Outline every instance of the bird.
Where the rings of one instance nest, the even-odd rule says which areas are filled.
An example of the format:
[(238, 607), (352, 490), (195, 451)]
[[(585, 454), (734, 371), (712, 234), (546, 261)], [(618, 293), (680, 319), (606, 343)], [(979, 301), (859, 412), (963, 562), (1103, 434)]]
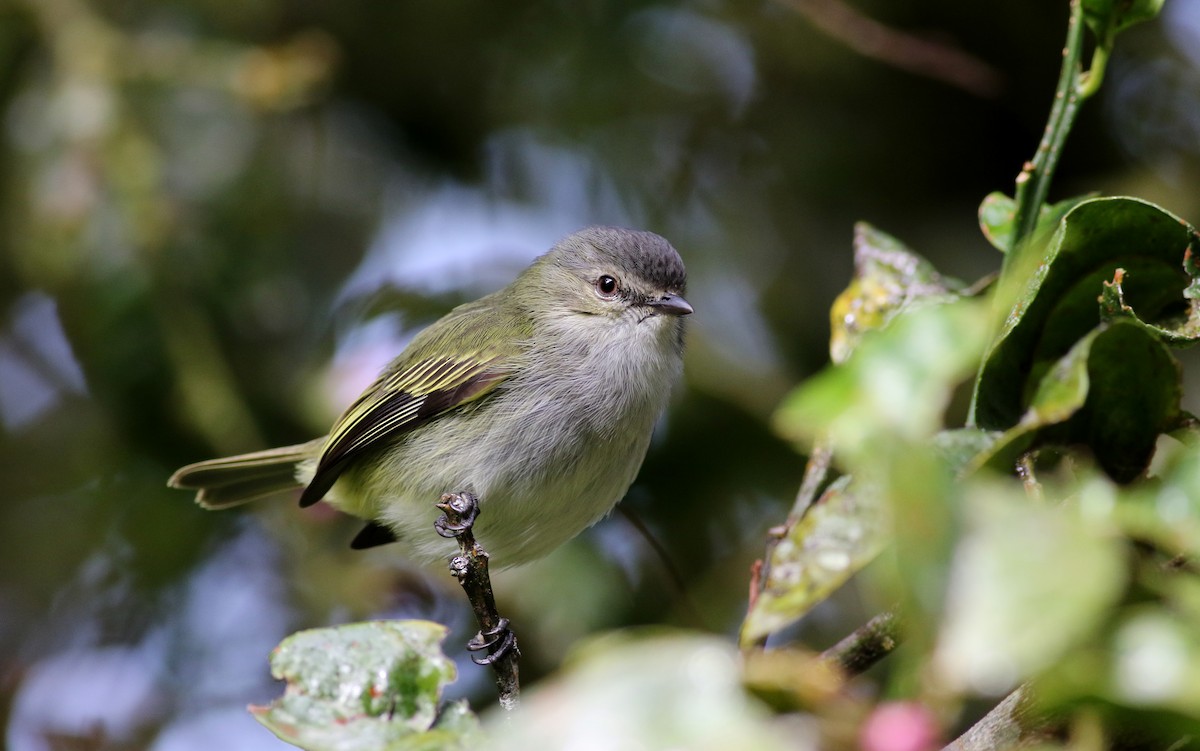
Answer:
[(610, 513), (631, 486), (644, 460), (655, 427), (682, 372), (686, 319), (694, 310), (685, 298), (687, 274), (679, 252), (664, 238), (651, 232), (595, 225), (565, 237), (531, 263), (506, 288), (455, 308), (420, 332), (343, 413), (325, 436), (295, 445), (193, 463), (179, 469), (168, 480), (170, 487), (195, 490), (198, 505), (217, 510), (298, 489), (302, 508), (321, 501), (367, 522), (350, 545), (359, 549), (397, 542), (407, 558), (421, 565), (447, 560), (458, 550), (454, 541), (434, 532), (435, 503), (446, 493), (470, 493), (478, 498), (480, 514), (473, 533), (498, 569), (538, 560)]

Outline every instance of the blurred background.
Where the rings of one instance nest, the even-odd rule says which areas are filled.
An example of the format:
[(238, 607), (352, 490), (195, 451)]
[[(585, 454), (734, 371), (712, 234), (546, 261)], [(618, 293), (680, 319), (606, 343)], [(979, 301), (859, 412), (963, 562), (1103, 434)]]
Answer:
[[(655, 230), (675, 243), (689, 267), (692, 317), (685, 379), (627, 502), (668, 551), (683, 587), (626, 518), (617, 513), (546, 560), (496, 577), (501, 607), (519, 629), (527, 683), (550, 671), (582, 636), (623, 625), (664, 623), (734, 634), (744, 612), (749, 571), (769, 527), (783, 520), (798, 485), (804, 459), (770, 433), (768, 418), (786, 390), (827, 363), (828, 306), (851, 275), (851, 224), (862, 218), (905, 241), (947, 273), (970, 281), (998, 267), (999, 258), (977, 231), (975, 208), (988, 191), (1006, 190), (1038, 141), (1058, 73), (1067, 3), (849, 0), (401, 2), (278, 0), (0, 0), (0, 612), (0, 718), (9, 750), (283, 748), (244, 711), (280, 692), (266, 669), (270, 648), (295, 629), (376, 617), (430, 617), (456, 629), (445, 647), (462, 667), (455, 694), (491, 702), (490, 674), (463, 661), (463, 643), (475, 629), (459, 588), (446, 572), (413, 570), (385, 547), (357, 554), (346, 547), (358, 526), (320, 506), (303, 512), (287, 499), (227, 513), (205, 513), (164, 481), (179, 464), (317, 437), (415, 332), (456, 304), (496, 289), (565, 233), (601, 222)], [(1200, 214), (1200, 0), (1169, 0), (1162, 19), (1122, 35), (1102, 93), (1083, 109), (1051, 198), (1092, 190), (1145, 197), (1196, 223)], [(850, 588), (809, 617), (800, 636), (820, 647), (869, 616)]]

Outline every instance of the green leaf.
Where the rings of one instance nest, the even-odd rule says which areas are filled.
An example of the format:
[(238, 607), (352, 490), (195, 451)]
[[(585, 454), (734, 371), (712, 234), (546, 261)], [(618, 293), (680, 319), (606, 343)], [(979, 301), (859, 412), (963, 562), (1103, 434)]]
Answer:
[[(973, 405), (974, 423), (983, 429), (1004, 430), (1018, 423), (1046, 372), (1102, 320), (1097, 303), (1105, 282), (1113, 279), (1117, 268), (1125, 269), (1122, 297), (1140, 322), (1178, 332), (1173, 342), (1186, 339), (1196, 317), (1194, 302), (1184, 297), (1195, 282), (1190, 256), (1198, 240), (1195, 229), (1154, 204), (1131, 198), (1100, 198), (1083, 201), (1068, 212), (1047, 245), (1041, 262), (1026, 280), (1004, 280), (1000, 295), (1011, 294), (1011, 309), (986, 356), (976, 384)], [(1012, 284), (1022, 284), (1020, 292), (1012, 295)]]
[(285, 639), (271, 655), (272, 675), (287, 682), (285, 694), (267, 707), (252, 707), (253, 716), (283, 740), (311, 751), (399, 751), (466, 748), (478, 729), (467, 708), (451, 706), (435, 726), (442, 689), (456, 677), (455, 665), (441, 652), (440, 645), (446, 634), (445, 626), (425, 621), (376, 621), (299, 632)]
[[(803, 616), (876, 556), (892, 532), (890, 519), (919, 510), (914, 505), (943, 503), (930, 484), (933, 463), (940, 474), (945, 463), (923, 444), (940, 430), (943, 414), (957, 385), (967, 378), (980, 356), (987, 323), (987, 309), (981, 301), (958, 300), (947, 303), (930, 302), (904, 308), (885, 328), (865, 336), (846, 362), (832, 367), (800, 386), (785, 402), (775, 417), (778, 430), (798, 442), (828, 436), (842, 463), (856, 479), (837, 480), (799, 520), (791, 524), (771, 555), (765, 586), (743, 625), (742, 643), (751, 643)], [(985, 444), (988, 438), (973, 430), (970, 444)], [(932, 551), (925, 528), (921, 549)]]
[(986, 337), (987, 311), (979, 301), (961, 300), (945, 304), (929, 304), (908, 310), (885, 329), (865, 338), (845, 363), (827, 369), (792, 391), (776, 414), (774, 423), (779, 433), (803, 446), (818, 436), (828, 436), (839, 455), (854, 462), (856, 456), (869, 462), (871, 450), (881, 441), (928, 439), (941, 428), (942, 416), (956, 386), (964, 380), (977, 363)]
[(998, 191), (987, 195), (981, 203), (977, 212), (980, 228), (985, 237), (995, 248), (1003, 253), (1008, 253), (1011, 248), (1014, 231), (1015, 201), (1012, 197)]
[(1113, 660), (1107, 691), (1114, 700), (1133, 706), (1162, 706), (1194, 714), (1200, 711), (1200, 638), (1197, 634), (1196, 625), (1162, 609), (1146, 607), (1135, 610), (1127, 616), (1114, 635)]
[(1200, 638), (1197, 623), (1174, 609), (1154, 604), (1145, 604), (1125, 609), (1116, 617), (1112, 633), (1102, 642), (1081, 650), (1062, 662), (1059, 669), (1040, 677), (1035, 686), (1038, 704), (1051, 713), (1077, 707), (1081, 699), (1090, 702), (1101, 699), (1110, 727), (1136, 729), (1143, 747), (1168, 748), (1180, 738), (1193, 737), (1200, 730)]
[(743, 645), (750, 645), (798, 620), (875, 557), (887, 539), (888, 526), (887, 513), (877, 488), (863, 491), (857, 488), (847, 475), (834, 482), (796, 524), (792, 525), (774, 547), (767, 563), (768, 571), (764, 586), (744, 621), (740, 637)]
[(1061, 431), (1048, 433), (1045, 440), (1083, 443), (1089, 446), (1101, 467), (1117, 482), (1129, 482), (1144, 472), (1153, 455), (1158, 436), (1172, 427), (1177, 419), (1182, 396), (1181, 375), (1178, 363), (1168, 348), (1143, 328), (1133, 323), (1114, 321), (1105, 325), (1092, 343), (1087, 360), (1088, 390), (1085, 405), (1063, 425)]
[(1082, 0), (1083, 18), (1103, 47), (1110, 47), (1116, 34), (1133, 25), (1158, 17), (1165, 0)]
[[(966, 498), (967, 531), (957, 547), (934, 664), (938, 679), (952, 689), (996, 696), (1053, 665), (1058, 658), (1096, 632), (1109, 608), (1115, 604), (1123, 591), (1125, 579), (1123, 547), (1104, 516), (1088, 512), (1090, 498), (1051, 506), (1029, 501), (1021, 491), (1009, 485), (973, 482)], [(1110, 499), (1099, 508), (1112, 507)]]
[(1002, 439), (1002, 434), (996, 431), (986, 431), (975, 428), (963, 428), (942, 431), (933, 436), (932, 447), (955, 475), (972, 471), (980, 456), (989, 454), (998, 441)]
[[(1138, 486), (1136, 491), (1122, 494), (1115, 512), (1117, 521), (1130, 538), (1151, 543), (1170, 556), (1200, 557), (1200, 449), (1175, 444), (1168, 446), (1167, 459), (1162, 463), (1157, 483)], [(1200, 601), (1198, 601), (1198, 616), (1200, 616)]]
[(488, 749), (496, 751), (526, 751), (546, 749), (687, 749), (691, 751), (781, 751), (798, 748), (795, 727), (775, 724), (767, 707), (747, 694), (742, 685), (741, 658), (731, 643), (721, 638), (651, 629), (610, 634), (587, 643), (575, 653), (561, 671), (523, 692), (520, 711), (509, 713), (494, 712), (487, 717)]
[[(1007, 253), (1011, 250), (1014, 232), (1014, 223), (1016, 204), (1014, 199), (1000, 192), (994, 192), (985, 197), (978, 210), (978, 218), (981, 231), (991, 244), (1003, 253)], [(1094, 197), (1094, 193), (1067, 199), (1051, 205), (1043, 205), (1040, 210), (1033, 237), (1041, 236), (1053, 230), (1068, 211), (1080, 203)]]
[(941, 276), (931, 264), (895, 238), (864, 222), (858, 222), (854, 230), (855, 272), (853, 281), (831, 306), (831, 358), (836, 364), (844, 361), (865, 333), (883, 328), (897, 313), (915, 303), (932, 299), (950, 300), (953, 292), (962, 286), (957, 281)]
[(987, 465), (1006, 472), (1018, 455), (1037, 443), (1086, 444), (1104, 470), (1118, 482), (1130, 482), (1147, 468), (1159, 436), (1177, 422), (1182, 394), (1177, 360), (1155, 335), (1131, 319), (1119, 318), (1099, 326), (1081, 339), (1042, 377), (1031, 403), (1017, 424), (1008, 430), (986, 451), (975, 457), (976, 466)]
[[(1174, 346), (1187, 346), (1200, 339), (1200, 308), (1194, 296), (1193, 289), (1200, 281), (1194, 278), (1191, 284), (1183, 293), (1189, 302), (1186, 312), (1165, 319), (1157, 324), (1149, 323), (1139, 318), (1136, 311), (1125, 301), (1124, 284), (1127, 273), (1124, 268), (1117, 268), (1114, 273), (1113, 280), (1103, 282), (1100, 300), (1100, 318), (1105, 321), (1121, 318), (1136, 322), (1157, 338)], [(1191, 266), (1190, 256), (1185, 263), (1185, 268)]]

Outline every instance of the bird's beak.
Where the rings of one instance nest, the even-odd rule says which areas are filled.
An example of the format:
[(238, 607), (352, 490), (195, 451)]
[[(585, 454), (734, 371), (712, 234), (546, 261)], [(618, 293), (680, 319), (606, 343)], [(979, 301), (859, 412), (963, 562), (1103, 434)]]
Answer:
[(678, 316), (691, 315), (694, 311), (692, 307), (683, 297), (670, 293), (668, 293), (657, 299), (648, 300), (645, 304), (659, 313)]

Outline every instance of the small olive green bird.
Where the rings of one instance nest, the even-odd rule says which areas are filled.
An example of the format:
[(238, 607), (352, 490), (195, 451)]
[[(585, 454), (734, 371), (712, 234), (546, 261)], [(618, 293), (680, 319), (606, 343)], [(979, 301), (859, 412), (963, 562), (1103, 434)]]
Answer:
[(196, 501), (209, 510), (226, 508), (299, 487), (301, 507), (322, 501), (368, 522), (351, 545), (359, 549), (399, 541), (411, 559), (425, 563), (445, 560), (457, 552), (457, 543), (434, 532), (435, 504), (444, 493), (468, 492), (478, 496), (481, 512), (473, 531), (497, 567), (513, 566), (541, 557), (604, 517), (625, 494), (642, 464), (656, 422), (681, 371), (684, 342), (683, 318), (694, 311), (685, 299), (686, 271), (677, 251), (653, 232), (594, 226), (569, 236), (537, 259), (504, 289), (456, 308), (421, 332), (334, 424), (328, 436), (302, 444), (192, 464), (177, 471), (168, 482), (173, 487), (198, 490)]

